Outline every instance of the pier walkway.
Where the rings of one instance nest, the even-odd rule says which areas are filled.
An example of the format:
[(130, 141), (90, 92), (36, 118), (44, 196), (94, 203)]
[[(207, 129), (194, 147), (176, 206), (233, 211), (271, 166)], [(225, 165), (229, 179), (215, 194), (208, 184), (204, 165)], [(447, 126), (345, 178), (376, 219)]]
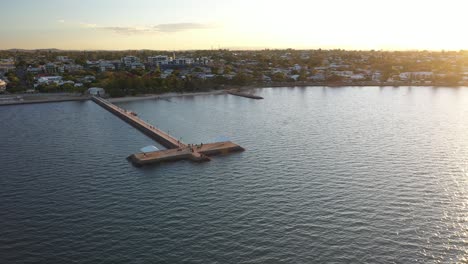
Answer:
[(132, 112), (121, 108), (99, 97), (93, 96), (93, 101), (117, 116), (123, 120), (136, 128), (165, 147), (170, 149), (173, 148), (184, 147), (188, 146), (179, 141), (175, 138), (161, 130), (147, 123), (138, 117)]
[(244, 149), (238, 145), (230, 141), (205, 144), (201, 145), (189, 145), (184, 143), (165, 132), (147, 123), (141, 119), (133, 112), (121, 108), (99, 97), (93, 96), (92, 100), (99, 105), (139, 130), (168, 149), (159, 151), (144, 153), (137, 153), (129, 156), (128, 158), (134, 165), (139, 166), (155, 163), (187, 159), (195, 161), (208, 161), (211, 159), (207, 156), (216, 155), (227, 154), (232, 152), (243, 151)]

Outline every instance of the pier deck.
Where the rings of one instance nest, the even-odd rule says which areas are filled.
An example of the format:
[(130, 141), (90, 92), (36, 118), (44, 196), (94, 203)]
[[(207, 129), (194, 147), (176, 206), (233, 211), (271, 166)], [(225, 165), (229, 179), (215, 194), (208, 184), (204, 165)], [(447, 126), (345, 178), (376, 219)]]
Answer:
[(101, 98), (93, 96), (92, 100), (96, 103), (117, 116), (123, 120), (141, 131), (148, 136), (167, 148), (167, 150), (143, 153), (138, 153), (130, 155), (128, 158), (134, 165), (139, 166), (150, 164), (187, 159), (199, 162), (211, 160), (207, 155), (221, 155), (245, 150), (240, 146), (230, 141), (195, 145), (188, 145), (178, 140), (167, 133), (147, 123), (138, 117), (132, 112), (121, 108)]
[(228, 154), (234, 152), (243, 151), (244, 149), (238, 145), (229, 141), (225, 141), (227, 142), (222, 142), (203, 144), (203, 146), (197, 146), (174, 149), (164, 150), (152, 152), (144, 153), (137, 153), (130, 156), (128, 158), (134, 165), (141, 166), (149, 164), (158, 163), (188, 159), (194, 161), (208, 161), (211, 159), (207, 156), (219, 155), (223, 155)]
[(117, 106), (101, 98), (93, 96), (93, 101), (117, 116), (126, 122), (138, 129), (151, 138), (152, 138), (162, 145), (169, 149), (181, 147), (187, 147), (187, 145), (181, 142), (175, 138), (161, 130), (147, 123), (138, 117), (132, 114), (132, 112), (128, 111)]

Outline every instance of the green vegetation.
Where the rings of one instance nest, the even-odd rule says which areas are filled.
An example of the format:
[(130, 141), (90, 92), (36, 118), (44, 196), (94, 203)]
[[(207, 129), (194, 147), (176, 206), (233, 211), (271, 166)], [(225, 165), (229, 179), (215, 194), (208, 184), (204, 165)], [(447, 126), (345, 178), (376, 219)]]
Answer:
[[(70, 51), (48, 50), (22, 51), (0, 51), (0, 58), (14, 58), (16, 70), (5, 75), (8, 80), (7, 92), (21, 92), (32, 88), (38, 77), (45, 74), (62, 76), (64, 81), (70, 81), (81, 84), (76, 87), (70, 83), (59, 86), (54, 84), (36, 87), (39, 92), (82, 92), (91, 87), (103, 87), (112, 97), (119, 96), (150, 93), (183, 92), (198, 92), (233, 86), (266, 85), (348, 84), (363, 85), (468, 85), (468, 52), (464, 51), (437, 52), (431, 51), (376, 51), (316, 50), (299, 50), (287, 49), (281, 50), (237, 51), (219, 50), (183, 51), (178, 52), (145, 50), (139, 51)], [(148, 56), (160, 55), (193, 58), (204, 58), (209, 61), (205, 64), (158, 66), (146, 64), (146, 69), (129, 69), (119, 62), (123, 56), (136, 56), (145, 64)], [(42, 67), (38, 75), (26, 71), (27, 67)], [(43, 66), (55, 63), (62, 68), (49, 71)], [(99, 60), (104, 60), (112, 69), (101, 69)], [(66, 56), (70, 59), (57, 61), (57, 56)]]

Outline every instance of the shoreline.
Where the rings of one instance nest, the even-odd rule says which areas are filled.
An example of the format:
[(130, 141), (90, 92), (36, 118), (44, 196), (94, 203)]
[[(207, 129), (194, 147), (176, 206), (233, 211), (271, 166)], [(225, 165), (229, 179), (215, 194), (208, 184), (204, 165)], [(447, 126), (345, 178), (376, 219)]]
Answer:
[[(293, 84), (289, 83), (287, 84), (276, 84), (248, 86), (226, 86), (221, 89), (202, 92), (176, 93), (149, 94), (111, 98), (107, 98), (108, 101), (112, 103), (128, 102), (144, 100), (151, 100), (166, 99), (178, 97), (193, 96), (228, 94), (228, 91), (233, 89), (240, 90), (246, 90), (272, 88), (283, 88), (306, 87), (324, 87), (331, 88), (354, 87), (391, 87), (395, 88), (406, 87), (417, 87), (440, 88), (466, 88), (468, 86), (458, 85), (433, 85), (415, 84), (407, 85), (403, 84), (399, 85), (391, 84), (382, 84), (378, 85), (374, 84), (319, 84), (295, 83)], [(32, 95), (20, 94), (17, 95), (13, 94), (4, 96), (0, 95), (0, 106), (6, 106), (28, 104), (55, 103), (56, 102), (84, 101), (91, 100), (90, 96), (63, 95), (57, 94), (36, 94)], [(11, 98), (11, 100), (6, 100), (3, 98)]]
[(217, 90), (213, 90), (206, 92), (175, 93), (151, 94), (110, 98), (107, 99), (108, 101), (113, 103), (126, 102), (155, 99), (154, 100), (162, 99), (166, 99), (175, 97), (194, 96), (209, 95), (213, 95), (228, 94), (228, 90), (250, 90), (254, 89), (277, 88), (311, 87), (324, 87), (331, 88), (354, 87), (398, 87), (396, 88), (405, 87), (419, 87), (442, 88), (457, 88), (468, 87), (468, 86), (458, 85), (457, 86), (453, 85), (434, 85), (416, 84), (409, 85), (403, 84), (399, 85), (391, 84), (383, 84), (379, 85), (373, 84), (316, 84), (296, 83), (294, 84), (277, 84), (248, 86), (226, 86), (221, 89)]

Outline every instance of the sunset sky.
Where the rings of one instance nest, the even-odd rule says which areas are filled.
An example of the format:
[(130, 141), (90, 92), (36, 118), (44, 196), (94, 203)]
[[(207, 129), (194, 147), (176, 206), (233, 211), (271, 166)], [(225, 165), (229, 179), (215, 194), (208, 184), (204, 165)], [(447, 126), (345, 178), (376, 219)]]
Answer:
[(17, 0), (13, 1), (1, 0), (0, 49), (21, 48), (27, 49), (42, 48), (77, 49), (111, 49), (115, 50), (134, 49), (174, 50), (224, 48), (239, 49), (287, 48), (306, 49), (323, 48), (405, 50), (411, 49), (450, 50), (468, 49), (468, 36), (467, 32), (468, 18), (466, 12), (468, 5), (465, 0), (410, 0), (329, 0), (325, 1), (305, 0), (274, 1), (270, 0), (239, 0), (235, 1), (219, 0), (173, 0), (169, 1), (147, 0), (124, 1), (120, 0)]

